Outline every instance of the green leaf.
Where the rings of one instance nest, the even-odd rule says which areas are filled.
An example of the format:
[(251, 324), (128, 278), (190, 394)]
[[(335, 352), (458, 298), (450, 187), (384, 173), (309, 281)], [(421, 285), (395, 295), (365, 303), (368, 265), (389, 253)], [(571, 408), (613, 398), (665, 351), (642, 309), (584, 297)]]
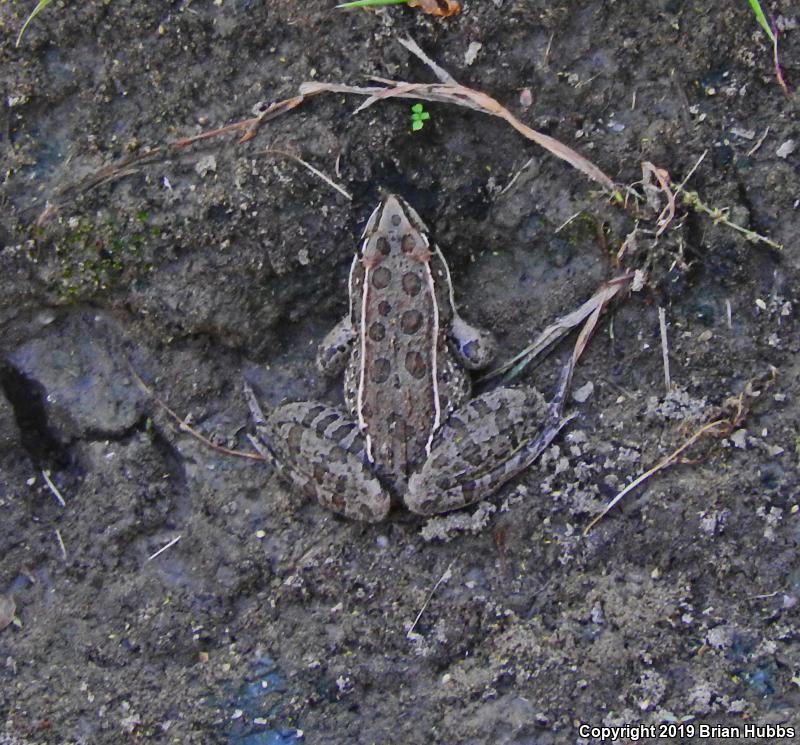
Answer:
[(422, 112), (420, 115), (420, 119), (422, 120), (426, 120), (430, 119), (430, 114), (427, 112)]
[(412, 131), (418, 131), (422, 129), (424, 125), (422, 120), (418, 119), (414, 119), (412, 122)]
[(411, 106), (411, 109), (415, 116), (422, 113), (424, 108), (422, 103), (417, 103)]
[(16, 40), (15, 47), (19, 47), (23, 36), (28, 26), (40, 11), (52, 2), (52, 0), (40, 0), (26, 20), (21, 29)]
[(759, 23), (762, 27), (771, 41), (775, 44), (775, 38), (772, 30), (761, 7), (759, 0), (749, 0), (749, 3)]
[(376, 7), (397, 4), (404, 4), (408, 2), (408, 0), (356, 0), (352, 2), (341, 3), (335, 7), (345, 9), (367, 7)]

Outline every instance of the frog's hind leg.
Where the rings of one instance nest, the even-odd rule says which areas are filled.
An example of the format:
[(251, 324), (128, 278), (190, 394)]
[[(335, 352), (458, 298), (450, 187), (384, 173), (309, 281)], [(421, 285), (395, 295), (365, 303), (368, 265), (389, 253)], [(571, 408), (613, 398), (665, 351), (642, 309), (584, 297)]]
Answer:
[(370, 522), (377, 522), (385, 518), (391, 505), (390, 495), (376, 477), (366, 456), (366, 444), (356, 424), (341, 410), (320, 403), (310, 402), (289, 403), (277, 408), (265, 418), (254, 396), (250, 390), (247, 394), (256, 427), (257, 438), (251, 437), (254, 447), (288, 479), (300, 492), (314, 497), (324, 506), (349, 518)]
[(558, 407), (547, 408), (541, 395), (532, 389), (499, 388), (475, 398), (452, 414), (433, 439), (429, 457), (421, 469), (410, 478), (405, 503), (410, 510), (419, 514), (431, 515), (463, 507), (487, 497), (503, 484), (530, 466), (549, 445), (570, 418), (561, 418)]

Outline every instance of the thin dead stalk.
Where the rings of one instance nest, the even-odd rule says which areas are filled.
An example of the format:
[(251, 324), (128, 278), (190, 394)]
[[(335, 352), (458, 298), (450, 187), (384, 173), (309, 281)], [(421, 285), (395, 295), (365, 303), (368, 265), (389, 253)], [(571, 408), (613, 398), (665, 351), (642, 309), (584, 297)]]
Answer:
[(178, 536), (174, 538), (147, 558), (147, 562), (151, 561), (170, 548), (176, 544), (180, 541), (182, 536), (178, 534)]
[(262, 125), (295, 109), (308, 98), (325, 92), (342, 93), (366, 96), (366, 100), (355, 111), (360, 111), (378, 101), (390, 98), (408, 98), (452, 104), (502, 118), (521, 134), (571, 165), (612, 192), (616, 189), (614, 182), (593, 163), (556, 139), (528, 127), (493, 98), (479, 91), (458, 84), (450, 74), (428, 57), (411, 38), (397, 40), (427, 65), (440, 82), (434, 84), (406, 82), (373, 77), (381, 86), (353, 86), (334, 83), (306, 82), (301, 85), (298, 95), (272, 103), (256, 116), (228, 124), (196, 135), (180, 138), (169, 143), (120, 160), (105, 167), (76, 184), (69, 185), (57, 193), (55, 200), (47, 205), (36, 221), (38, 226), (43, 224), (62, 206), (76, 196), (98, 186), (138, 172), (137, 166), (161, 160), (189, 146), (234, 132), (240, 134), (237, 144), (245, 143), (256, 136)]
[(352, 202), (352, 195), (345, 189), (319, 170), (301, 158), (287, 151), (273, 148), (270, 148), (263, 151), (264, 154), (274, 154), (289, 158), (297, 162), (341, 194)]
[(682, 196), (682, 200), (684, 204), (692, 208), (709, 216), (715, 224), (720, 223), (742, 234), (751, 242), (762, 242), (777, 250), (782, 250), (784, 246), (756, 232), (738, 225), (730, 221), (727, 216), (726, 210), (718, 208), (710, 207), (703, 202), (697, 192), (693, 191), (685, 191)]
[(752, 156), (763, 144), (767, 137), (770, 131), (770, 127), (768, 125), (765, 130), (761, 136), (747, 153), (748, 157)]
[(413, 636), (414, 630), (437, 590), (443, 583), (448, 581), (452, 576), (451, 568), (454, 562), (454, 560), (449, 563), (449, 564), (445, 571), (438, 580), (428, 594), (421, 608), (412, 624), (406, 633), (406, 638), (410, 640)]
[(143, 392), (177, 424), (179, 430), (188, 433), (204, 444), (212, 449), (224, 454), (242, 458), (261, 461), (264, 460), (262, 456), (256, 453), (251, 453), (228, 448), (218, 445), (191, 426), (183, 419), (161, 399), (154, 392), (131, 367), (130, 370), (137, 384)]
[(526, 367), (546, 350), (565, 336), (574, 328), (594, 315), (595, 321), (612, 300), (631, 287), (634, 277), (634, 273), (626, 273), (604, 283), (591, 298), (574, 311), (561, 317), (544, 329), (533, 343), (502, 365), (477, 380), (482, 383), (504, 375), (504, 382), (508, 382), (516, 378)]
[(671, 390), (671, 384), (667, 330), (665, 309), (659, 306), (658, 313), (661, 343), (666, 393), (669, 394)]
[(638, 477), (615, 496), (608, 504), (601, 513), (596, 516), (586, 527), (582, 533), (585, 538), (595, 525), (602, 519), (629, 493), (653, 475), (675, 463), (681, 454), (703, 436), (724, 425), (729, 426), (731, 421), (727, 419), (718, 419), (702, 426), (678, 448), (662, 460), (655, 466)]
[(61, 507), (67, 507), (64, 499), (60, 492), (51, 479), (47, 471), (43, 470), (42, 474), (48, 487), (55, 497)]
[(54, 531), (57, 539), (64, 562), (67, 562), (68, 559), (67, 552), (65, 545), (60, 532), (57, 528)]
[(614, 182), (593, 163), (556, 139), (530, 128), (519, 120), (496, 100), (484, 93), (461, 85), (442, 83), (412, 83), (382, 79), (376, 79), (385, 85), (368, 87), (311, 81), (300, 85), (301, 94), (306, 95), (328, 92), (362, 95), (368, 98), (354, 111), (357, 113), (379, 101), (391, 98), (413, 99), (451, 104), (501, 118), (526, 138), (537, 144), (613, 192), (615, 188)]

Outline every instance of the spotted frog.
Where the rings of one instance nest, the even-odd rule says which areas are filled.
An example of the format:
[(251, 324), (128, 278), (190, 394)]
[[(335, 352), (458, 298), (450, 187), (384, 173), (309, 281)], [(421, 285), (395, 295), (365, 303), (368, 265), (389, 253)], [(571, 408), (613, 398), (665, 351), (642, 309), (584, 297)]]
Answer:
[(376, 207), (367, 224), (349, 274), (349, 313), (322, 341), (317, 362), (324, 374), (344, 374), (345, 411), (315, 400), (283, 404), (265, 416), (250, 388), (246, 391), (258, 433), (251, 442), (299, 490), (316, 498), (323, 506), (350, 518), (372, 522), (383, 520), (395, 503), (424, 516), (456, 509), (485, 498), (532, 463), (553, 438), (559, 427), (542, 435), (543, 398), (533, 389), (498, 388), (471, 399), (469, 371), (488, 366), (496, 348), (492, 335), (468, 324), (456, 311), (448, 265), (416, 211), (397, 196), (389, 195)]

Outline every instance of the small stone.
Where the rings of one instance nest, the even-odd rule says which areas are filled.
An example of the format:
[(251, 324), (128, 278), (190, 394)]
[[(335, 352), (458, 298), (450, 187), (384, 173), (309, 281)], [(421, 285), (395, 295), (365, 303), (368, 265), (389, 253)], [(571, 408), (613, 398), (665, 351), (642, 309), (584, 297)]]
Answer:
[(583, 403), (590, 398), (594, 390), (594, 385), (592, 381), (590, 381), (585, 384), (573, 392), (573, 400), (578, 403)]
[(745, 449), (747, 445), (746, 441), (747, 435), (747, 429), (740, 429), (735, 432), (729, 438), (737, 448)]
[(797, 144), (794, 139), (787, 140), (778, 147), (776, 151), (776, 155), (781, 158), (785, 159), (795, 151)]
[(755, 130), (749, 129), (746, 130), (741, 128), (735, 127), (731, 127), (731, 134), (743, 139), (752, 140), (756, 134)]
[(201, 157), (195, 165), (194, 170), (203, 178), (210, 172), (216, 172), (217, 166), (216, 157), (212, 154)]
[(14, 599), (9, 595), (0, 595), (0, 632), (12, 623), (15, 617), (16, 609), (16, 605)]
[(475, 61), (479, 52), (483, 45), (479, 42), (471, 42), (469, 45), (464, 58), (465, 64), (468, 66), (472, 65)]

